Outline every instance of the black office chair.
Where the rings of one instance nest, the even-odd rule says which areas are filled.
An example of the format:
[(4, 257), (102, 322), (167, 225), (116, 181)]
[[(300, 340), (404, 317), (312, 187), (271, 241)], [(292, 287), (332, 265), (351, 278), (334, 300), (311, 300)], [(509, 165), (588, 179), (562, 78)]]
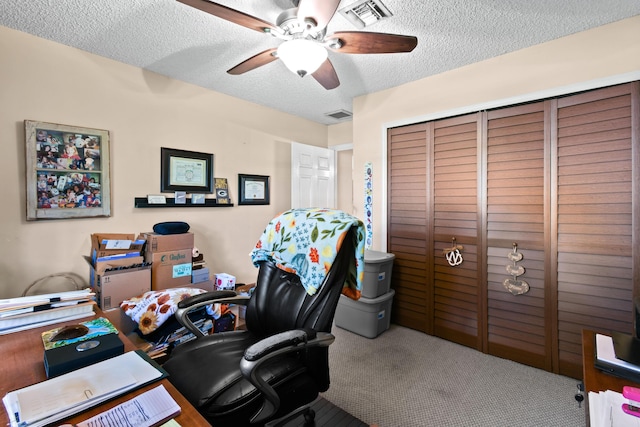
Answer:
[[(232, 426), (277, 425), (304, 414), (306, 422), (312, 422), (315, 415), (310, 406), (320, 393), (327, 390), (329, 386), (328, 347), (335, 339), (330, 333), (335, 311), (344, 284), (352, 269), (357, 245), (356, 238), (360, 231), (353, 226), (344, 239), (334, 261), (317, 293), (311, 296), (304, 290), (297, 275), (278, 268), (270, 261), (260, 261), (256, 288), (250, 297), (238, 296), (232, 291), (217, 291), (195, 296), (181, 302), (175, 317), (199, 338), (180, 345), (174, 349), (169, 360), (162, 366), (170, 373), (169, 380), (199, 411), (215, 427)], [(190, 321), (187, 312), (213, 302), (246, 304), (246, 330), (226, 332), (204, 336)]]

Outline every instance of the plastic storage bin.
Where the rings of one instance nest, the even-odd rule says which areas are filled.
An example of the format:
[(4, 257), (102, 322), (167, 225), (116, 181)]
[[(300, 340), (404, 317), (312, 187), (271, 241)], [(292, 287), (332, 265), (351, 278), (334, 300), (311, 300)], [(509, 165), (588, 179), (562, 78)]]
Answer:
[(364, 259), (364, 275), (361, 296), (367, 298), (376, 298), (389, 292), (390, 286), (394, 255), (390, 253), (369, 250), (365, 250)]
[(336, 310), (334, 319), (337, 326), (368, 338), (375, 338), (389, 328), (392, 302), (395, 291), (391, 290), (380, 297), (371, 299), (362, 297), (356, 301), (341, 294)]

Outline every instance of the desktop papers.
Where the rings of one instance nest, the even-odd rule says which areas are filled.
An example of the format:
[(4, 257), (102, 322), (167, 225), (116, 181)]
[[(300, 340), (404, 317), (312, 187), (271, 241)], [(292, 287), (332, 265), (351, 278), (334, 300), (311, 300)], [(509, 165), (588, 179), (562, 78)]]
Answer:
[(117, 427), (152, 427), (158, 425), (162, 422), (179, 414), (181, 409), (162, 384), (138, 396), (111, 409), (78, 424), (76, 427), (100, 427), (104, 426)]
[(75, 414), (155, 380), (163, 377), (165, 373), (149, 362), (144, 355), (136, 351), (127, 353), (12, 392), (7, 393), (2, 399), (9, 418), (11, 427), (40, 427)]
[(624, 403), (629, 403), (629, 400), (623, 397), (622, 394), (611, 390), (601, 392), (589, 392), (589, 407), (590, 427), (640, 427), (640, 418), (624, 413), (621, 405)]
[(0, 334), (6, 334), (51, 324), (88, 317), (93, 315), (94, 302), (95, 294), (88, 289), (72, 291), (7, 299), (0, 299)]

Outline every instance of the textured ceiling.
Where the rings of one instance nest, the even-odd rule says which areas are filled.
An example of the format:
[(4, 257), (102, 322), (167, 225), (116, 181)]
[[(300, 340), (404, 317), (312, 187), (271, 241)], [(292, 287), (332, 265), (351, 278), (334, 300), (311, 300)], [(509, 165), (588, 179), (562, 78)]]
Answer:
[[(309, 76), (301, 78), (289, 71), (279, 60), (238, 76), (229, 75), (225, 71), (251, 56), (282, 43), (277, 39), (228, 22), (172, 0), (111, 0), (99, 2), (86, 0), (0, 0), (0, 25), (15, 29), (99, 55), (324, 124), (341, 123), (325, 114), (341, 110), (351, 111), (353, 97), (378, 91), (547, 41), (640, 14), (640, 0), (434, 0), (422, 1), (382, 0), (394, 16), (363, 30), (417, 36), (418, 44), (413, 53), (358, 55), (328, 52), (341, 82), (338, 88), (327, 91)], [(282, 10), (292, 7), (292, 0), (220, 0), (221, 4), (273, 23)], [(358, 30), (337, 12), (328, 27), (327, 33)], [(340, 8), (351, 4), (356, 0), (342, 0)]]

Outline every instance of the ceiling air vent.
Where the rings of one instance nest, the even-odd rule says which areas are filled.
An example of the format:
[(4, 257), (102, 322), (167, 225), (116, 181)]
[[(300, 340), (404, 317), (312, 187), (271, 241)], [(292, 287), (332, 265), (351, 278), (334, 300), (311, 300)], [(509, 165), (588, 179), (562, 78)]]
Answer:
[(360, 29), (370, 26), (384, 18), (391, 17), (392, 13), (389, 10), (380, 0), (361, 0), (339, 10), (340, 14)]
[(352, 113), (349, 112), (344, 110), (340, 110), (330, 113), (326, 113), (325, 115), (332, 118), (340, 120), (352, 117)]

